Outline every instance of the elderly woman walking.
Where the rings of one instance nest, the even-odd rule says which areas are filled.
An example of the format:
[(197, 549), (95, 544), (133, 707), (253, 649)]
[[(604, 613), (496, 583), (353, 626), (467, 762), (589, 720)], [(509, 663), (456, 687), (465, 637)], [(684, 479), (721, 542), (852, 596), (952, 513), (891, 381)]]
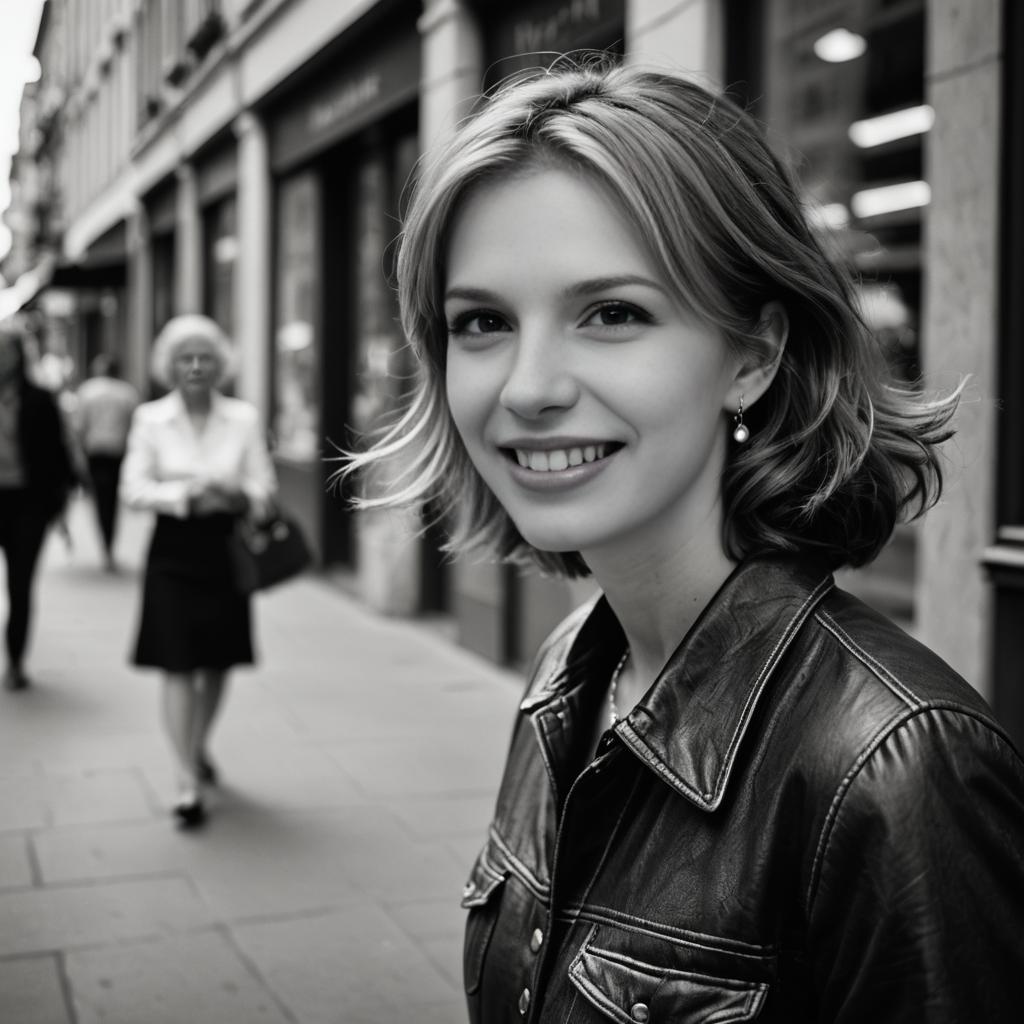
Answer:
[(248, 513), (262, 514), (277, 484), (255, 407), (220, 393), (218, 387), (228, 378), (233, 360), (230, 342), (215, 322), (201, 315), (183, 315), (169, 321), (155, 341), (152, 375), (171, 390), (165, 397), (139, 406), (133, 417), (122, 474), (120, 496), (129, 506), (158, 513), (146, 563), (139, 631), (133, 659), (137, 666), (164, 670), (164, 718), (179, 777), (179, 795), (172, 811), (179, 825), (191, 828), (204, 822), (203, 785), (217, 782), (207, 751), (207, 738), (224, 694), (227, 672), (232, 666), (254, 662), (249, 599), (234, 586), (230, 544), (236, 519)]

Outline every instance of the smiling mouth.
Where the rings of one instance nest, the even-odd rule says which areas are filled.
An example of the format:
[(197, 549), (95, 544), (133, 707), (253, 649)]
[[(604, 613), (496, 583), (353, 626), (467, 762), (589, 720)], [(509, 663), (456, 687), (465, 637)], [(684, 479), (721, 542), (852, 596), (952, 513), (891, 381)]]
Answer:
[(542, 450), (514, 448), (501, 449), (506, 457), (516, 462), (520, 467), (539, 473), (561, 472), (584, 464), (597, 462), (606, 458), (624, 446), (620, 443), (610, 442), (591, 445), (575, 446), (562, 449)]

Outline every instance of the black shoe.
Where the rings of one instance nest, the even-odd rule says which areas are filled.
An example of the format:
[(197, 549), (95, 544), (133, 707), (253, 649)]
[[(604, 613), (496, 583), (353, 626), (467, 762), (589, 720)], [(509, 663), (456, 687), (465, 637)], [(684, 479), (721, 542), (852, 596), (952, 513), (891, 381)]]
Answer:
[(213, 786), (217, 786), (218, 782), (218, 775), (215, 767), (205, 756), (201, 756), (197, 759), (196, 768), (196, 775), (200, 782)]
[(3, 676), (2, 684), (4, 689), (10, 691), (17, 691), (26, 689), (29, 685), (29, 679), (20, 668), (8, 667)]
[(190, 829), (199, 827), (205, 822), (206, 816), (205, 807), (200, 797), (194, 797), (175, 804), (173, 808), (173, 814), (179, 827), (183, 829)]

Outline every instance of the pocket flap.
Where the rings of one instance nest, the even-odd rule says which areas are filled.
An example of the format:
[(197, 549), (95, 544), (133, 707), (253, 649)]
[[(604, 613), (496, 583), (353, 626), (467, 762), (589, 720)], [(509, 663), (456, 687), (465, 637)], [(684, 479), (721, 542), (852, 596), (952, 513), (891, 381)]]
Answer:
[(728, 1024), (752, 1020), (759, 1013), (767, 992), (768, 984), (722, 978), (655, 966), (622, 954), (586, 945), (573, 961), (569, 972), (571, 981), (586, 999), (612, 1020), (625, 1024), (657, 1024), (661, 1021), (699, 1020), (705, 1024)]
[(466, 909), (485, 906), (492, 896), (505, 880), (506, 874), (491, 864), (487, 856), (489, 847), (489, 843), (481, 852), (471, 871), (469, 878), (463, 890), (461, 906)]

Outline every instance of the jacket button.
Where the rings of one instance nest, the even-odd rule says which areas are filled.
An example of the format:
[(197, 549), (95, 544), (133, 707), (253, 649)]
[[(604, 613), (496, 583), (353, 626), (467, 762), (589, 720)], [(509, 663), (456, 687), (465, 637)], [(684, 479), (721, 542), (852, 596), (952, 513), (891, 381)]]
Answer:
[(518, 1005), (518, 1009), (521, 1016), (526, 1016), (529, 1008), (531, 996), (529, 988), (524, 988), (519, 998)]
[(544, 935), (540, 928), (536, 928), (532, 933), (530, 940), (530, 948), (531, 952), (536, 953), (539, 951), (543, 943)]
[(631, 1008), (630, 1013), (631, 1019), (640, 1023), (638, 1024), (643, 1024), (649, 1020), (650, 1014), (648, 1005), (642, 1002), (637, 1002)]

